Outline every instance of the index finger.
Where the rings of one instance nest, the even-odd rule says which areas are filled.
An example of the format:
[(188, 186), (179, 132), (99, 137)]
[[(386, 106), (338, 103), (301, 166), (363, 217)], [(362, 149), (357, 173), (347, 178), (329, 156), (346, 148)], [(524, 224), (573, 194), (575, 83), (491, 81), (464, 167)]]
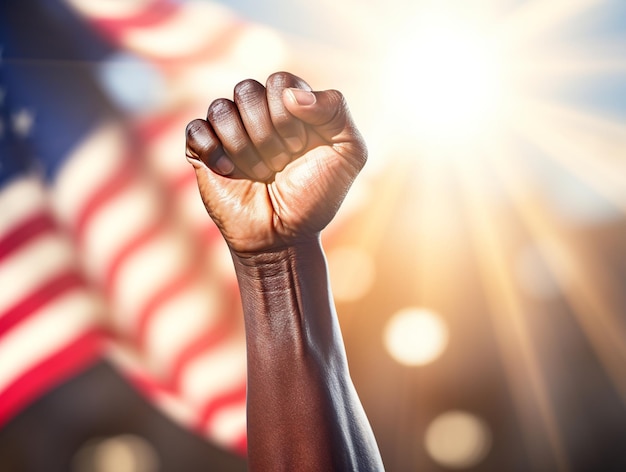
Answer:
[(231, 175), (236, 167), (226, 154), (220, 142), (210, 124), (205, 120), (199, 119), (195, 119), (188, 124), (186, 128), (186, 155), (188, 159), (200, 161), (215, 172), (222, 175)]

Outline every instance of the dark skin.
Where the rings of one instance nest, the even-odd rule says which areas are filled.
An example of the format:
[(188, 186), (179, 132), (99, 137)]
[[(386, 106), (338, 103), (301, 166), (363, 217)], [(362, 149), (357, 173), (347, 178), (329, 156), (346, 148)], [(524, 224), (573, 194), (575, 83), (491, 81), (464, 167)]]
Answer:
[(208, 212), (219, 228), (231, 251), (239, 283), (244, 312), (248, 361), (248, 449), (249, 469), (253, 471), (372, 471), (384, 470), (373, 434), (350, 379), (345, 352), (330, 290), (325, 259), (320, 240), (320, 232), (334, 217), (349, 188), (366, 161), (366, 147), (351, 118), (343, 96), (335, 90), (315, 92), (300, 78), (283, 71), (269, 77), (265, 86), (253, 80), (242, 81), (234, 89), (234, 100), (218, 99), (210, 105), (206, 120), (194, 120), (187, 127), (187, 159), (194, 166), (202, 199)]

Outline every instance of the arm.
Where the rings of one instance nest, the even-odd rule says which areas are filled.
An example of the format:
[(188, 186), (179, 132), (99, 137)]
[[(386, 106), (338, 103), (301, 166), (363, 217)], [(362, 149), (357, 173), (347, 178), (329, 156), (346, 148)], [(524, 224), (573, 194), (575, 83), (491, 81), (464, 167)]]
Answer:
[(250, 464), (252, 470), (370, 471), (382, 469), (373, 435), (349, 377), (343, 345), (329, 289), (324, 256), (318, 239), (274, 253), (245, 258), (235, 257), (246, 318), (249, 372), (248, 419)]
[(325, 260), (319, 238), (320, 232), (334, 216), (350, 185), (365, 161), (365, 147), (351, 120), (342, 96), (337, 91), (313, 92), (301, 79), (286, 73), (278, 73), (269, 78), (266, 87), (254, 81), (244, 81), (235, 88), (234, 103), (221, 99), (211, 105), (206, 120), (196, 120), (188, 126), (187, 157), (195, 167), (201, 194), (207, 210), (222, 232), (231, 250), (243, 301), (248, 355), (248, 406), (249, 462), (251, 470), (371, 471), (383, 468), (374, 438), (349, 376), (345, 352), (330, 291)]

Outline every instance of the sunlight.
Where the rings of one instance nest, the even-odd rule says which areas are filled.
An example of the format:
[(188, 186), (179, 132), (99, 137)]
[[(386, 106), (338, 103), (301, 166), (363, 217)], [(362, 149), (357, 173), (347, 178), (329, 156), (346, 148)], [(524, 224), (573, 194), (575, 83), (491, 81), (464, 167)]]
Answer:
[[(538, 103), (527, 99), (519, 109), (524, 112), (512, 124), (516, 133), (543, 153), (546, 159), (553, 161), (563, 169), (553, 177), (548, 189), (553, 194), (567, 185), (567, 172), (580, 181), (580, 189), (576, 192), (564, 192), (562, 207), (566, 216), (577, 217), (570, 220), (589, 223), (616, 220), (626, 212), (626, 163), (622, 157), (626, 148), (626, 126), (622, 123), (595, 117), (590, 114), (571, 111), (564, 107), (542, 102)], [(550, 123), (549, 127), (544, 126), (546, 122)], [(589, 196), (595, 194), (595, 199)]]
[(624, 328), (621, 324), (614, 304), (616, 296), (620, 291), (619, 283), (612, 279), (605, 265), (596, 261), (591, 253), (582, 249), (581, 245), (574, 243), (571, 233), (565, 232), (555, 223), (538, 196), (529, 191), (532, 187), (532, 178), (524, 164), (524, 160), (511, 147), (508, 152), (514, 157), (504, 165), (492, 156), (490, 160), (497, 172), (498, 177), (506, 183), (516, 210), (534, 239), (543, 242), (538, 247), (548, 266), (573, 310), (574, 315), (619, 394), (626, 402), (626, 375), (623, 368), (623, 360), (626, 356), (626, 345), (623, 341), (624, 337)]
[[(402, 264), (409, 264), (406, 254), (416, 257), (416, 270), (408, 278), (415, 304), (445, 312), (451, 335), (444, 346), (449, 360), (460, 342), (454, 338), (455, 305), (445, 297), (460, 299), (456, 274), (477, 269), (497, 347), (532, 468), (567, 471), (577, 458), (569, 448), (570, 435), (557, 400), (552, 368), (563, 350), (575, 348), (566, 337), (549, 338), (555, 346), (544, 347), (553, 320), (539, 316), (538, 307), (549, 312), (559, 303), (567, 304), (566, 322), (577, 324), (602, 370), (622, 399), (626, 398), (626, 376), (620, 366), (625, 354), (624, 328), (620, 323), (618, 252), (613, 266), (602, 262), (604, 248), (586, 248), (584, 237), (616, 231), (626, 211), (624, 146), (626, 142), (621, 82), (626, 70), (623, 32), (615, 32), (623, 8), (600, 0), (451, 1), (437, 0), (406, 1), (360, 3), (350, 0), (335, 8), (346, 35), (359, 45), (336, 68), (354, 81), (345, 87), (362, 94), (357, 101), (365, 112), (372, 157), (380, 162), (372, 176), (384, 175), (373, 199), (379, 205), (359, 227), (361, 238), (379, 243), (379, 254), (394, 254), (381, 235), (406, 232)], [(422, 353), (437, 336), (416, 340), (414, 332), (427, 333), (428, 327), (410, 328), (413, 318), (391, 317), (385, 329), (387, 352), (402, 365), (430, 365), (431, 356)], [(461, 268), (460, 242), (467, 240), (477, 268)], [(405, 174), (392, 186), (385, 178), (397, 169), (401, 160)], [(520, 255), (520, 248), (532, 248), (533, 253)], [(439, 453), (428, 450), (432, 460), (438, 461)], [(394, 217), (402, 221), (389, 229)], [(444, 371), (444, 361), (433, 366)], [(444, 224), (463, 220), (464, 225)], [(608, 31), (598, 30), (605, 21)], [(343, 71), (352, 67), (353, 77)], [(322, 0), (330, 7), (337, 2)]]
[(478, 135), (493, 128), (506, 94), (504, 84), (505, 62), (501, 56), (497, 43), (485, 33), (484, 21), (470, 22), (455, 18), (448, 12), (423, 15), (406, 31), (397, 35), (391, 43), (383, 68), (386, 82), (384, 88), (392, 91), (385, 101), (389, 114), (395, 117), (395, 122), (405, 123), (408, 133), (412, 135), (418, 130), (420, 135), (427, 143), (441, 145), (449, 141), (452, 135), (463, 142), (473, 141)]

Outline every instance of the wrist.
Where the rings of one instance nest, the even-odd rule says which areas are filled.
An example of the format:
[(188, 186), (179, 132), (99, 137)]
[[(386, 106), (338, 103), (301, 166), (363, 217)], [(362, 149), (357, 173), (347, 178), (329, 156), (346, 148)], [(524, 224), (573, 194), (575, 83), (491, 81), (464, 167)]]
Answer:
[(319, 234), (317, 234), (306, 239), (302, 239), (285, 246), (254, 252), (242, 252), (230, 248), (231, 255), (238, 277), (251, 277), (261, 279), (278, 275), (285, 272), (285, 270), (293, 270), (298, 266), (302, 264), (306, 264), (320, 257), (323, 259), (323, 251)]

